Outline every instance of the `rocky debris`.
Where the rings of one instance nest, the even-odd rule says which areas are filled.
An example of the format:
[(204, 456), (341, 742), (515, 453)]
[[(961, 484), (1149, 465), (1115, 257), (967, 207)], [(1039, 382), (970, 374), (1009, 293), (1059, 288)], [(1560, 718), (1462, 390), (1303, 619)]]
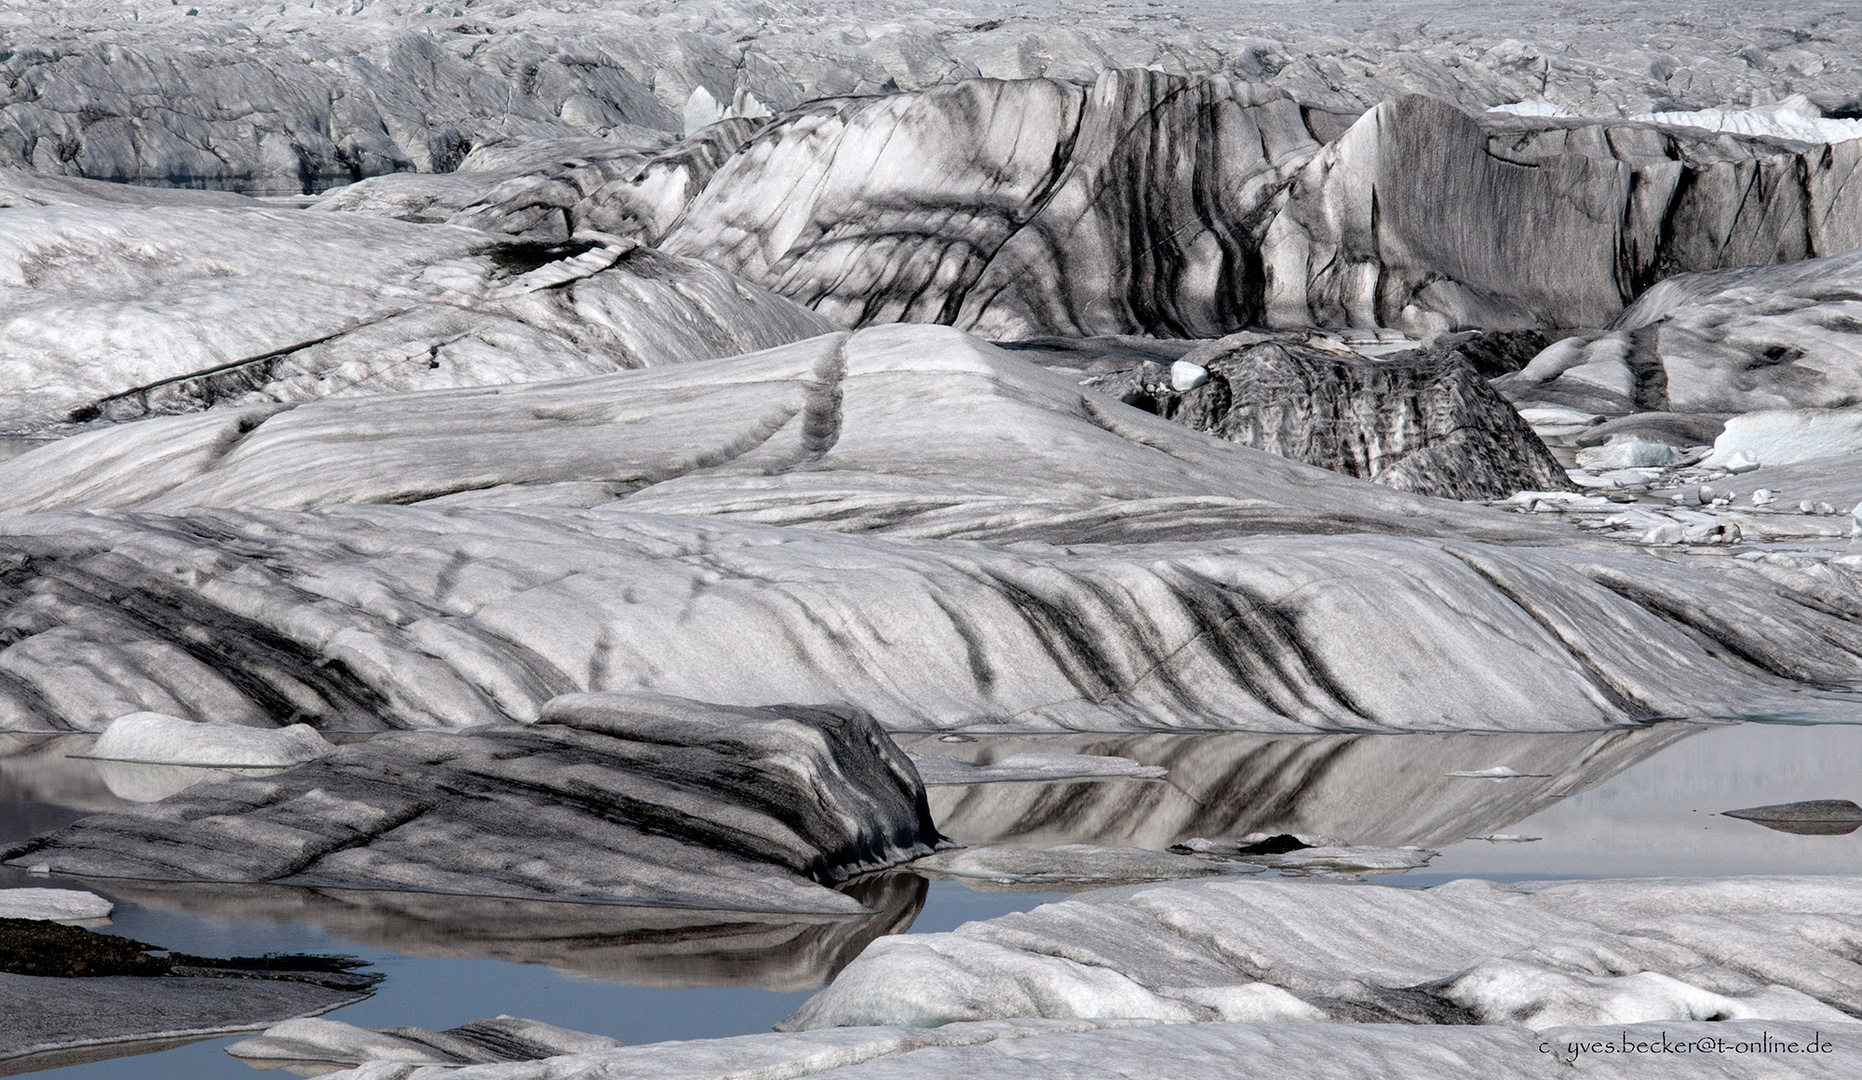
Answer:
[(1245, 332), (1195, 349), (1177, 363), (1204, 372), (1202, 383), (1180, 385), (1178, 380), (1140, 385), (1136, 403), (1196, 430), (1401, 490), (1459, 499), (1504, 498), (1520, 491), (1575, 490), (1559, 464), (1513, 407), (1489, 387), (1459, 349), (1393, 354), (1373, 359), (1344, 349), (1322, 349)]
[(373, 1061), (420, 1065), (456, 1066), (511, 1061), (533, 1061), (560, 1055), (595, 1052), (622, 1046), (617, 1039), (573, 1031), (538, 1021), (501, 1015), (437, 1032), (411, 1027), (369, 1029), (338, 1021), (307, 1018), (289, 1020), (227, 1047), (228, 1054), (258, 1068), (276, 1068), (278, 1063), (323, 1063), (351, 1066)]
[(1519, 373), (1499, 379), (1495, 386), (1519, 406), (1560, 405), (1615, 415), (1643, 411), (1720, 416), (1774, 409), (1842, 409), (1862, 398), (1862, 253), (1851, 252), (1775, 265), (1759, 265), (1675, 275), (1653, 285), (1601, 332), (1567, 338), (1549, 347)]
[(1753, 821), (1782, 832), (1810, 835), (1847, 835), (1862, 827), (1862, 807), (1850, 800), (1813, 800), (1802, 802), (1766, 806), (1723, 812), (1724, 816)]
[[(523, 1065), (470, 1066), (456, 1071), (439, 1067), (367, 1067), (329, 1075), (335, 1080), (590, 1080), (615, 1076), (702, 1080), (738, 1075), (739, 1064), (772, 1075), (816, 1077), (822, 1080), (930, 1080), (954, 1075), (989, 1080), (1064, 1080), (1110, 1069), (1130, 1078), (1212, 1080), (1233, 1074), (1237, 1062), (1288, 1080), (1335, 1080), (1358, 1076), (1426, 1080), (1473, 1071), (1492, 1080), (1549, 1080), (1580, 1059), (1600, 1076), (1634, 1076), (1636, 1058), (1619, 1072), (1602, 1063), (1623, 1061), (1584, 1052), (1615, 1040), (1639, 1053), (1658, 1053), (1665, 1039), (1703, 1052), (1662, 1061), (1663, 1075), (1685, 1080), (1713, 1080), (1726, 1075), (1722, 1055), (1705, 1052), (1708, 1047), (1796, 1043), (1799, 1054), (1772, 1058), (1779, 1076), (1807, 1080), (1837, 1080), (1858, 1043), (1853, 1025), (1755, 1021), (1681, 1021), (1597, 1027), (1562, 1027), (1533, 1032), (1517, 1026), (1435, 1027), (1371, 1024), (1320, 1027), (1299, 1022), (1169, 1024), (1139, 1021), (1079, 1020), (958, 1023), (937, 1028), (861, 1027), (629, 1047)], [(1260, 1001), (1253, 1015), (1271, 1016), (1271, 1002)], [(1243, 1001), (1234, 1000), (1230, 1011), (1247, 1016)]]
[(382, 975), (357, 971), (367, 963), (346, 957), (293, 955), (215, 959), (164, 950), (124, 938), (41, 920), (0, 917), (0, 1010), (8, 1021), (0, 1027), (0, 1069), (26, 1071), (143, 1052), (212, 1036), (259, 1029), (286, 1019), (323, 1013), (364, 999)]
[(112, 811), (10, 849), (7, 861), (88, 876), (402, 890), (623, 904), (855, 913), (865, 910), (855, 900), (821, 886), (933, 852), (940, 842), (910, 762), (866, 716), (856, 711), (798, 707), (732, 709), (651, 694), (569, 694), (551, 701), (534, 727), (503, 726), (468, 733), (385, 736), (338, 749), (320, 760), (265, 779), (221, 778), (148, 806)]
[(21, 887), (0, 889), (0, 920), (47, 920), (70, 922), (107, 919), (114, 907), (111, 902), (95, 894), (78, 890)]
[(231, 195), (232, 203), (165, 205), (154, 188), (149, 198), (103, 200), (86, 187), (76, 195), (57, 194), (52, 204), (0, 208), (0, 379), (14, 391), (0, 407), (0, 432), (59, 434), (72, 422), (133, 419), (224, 406), (276, 407), (326, 396), (521, 382), (730, 355), (815, 336), (832, 328), (826, 320), (710, 266), (639, 248), (630, 240), (598, 235), (556, 245), (519, 242), (456, 226), (411, 224), (378, 216), (288, 210)]
[(185, 976), (295, 981), (340, 990), (363, 990), (381, 980), (382, 975), (356, 972), (369, 964), (351, 957), (306, 955), (217, 958), (199, 957), (40, 918), (0, 918), (0, 972), (44, 979)]
[(943, 933), (880, 939), (822, 992), (777, 1026), (784, 1031), (854, 1024), (936, 1024), (1016, 1017), (1125, 1017), (1142, 1019), (1522, 1024), (1538, 1030), (1564, 1025), (1690, 1020), (1700, 1016), (1846, 1024), (1862, 1005), (1862, 969), (1829, 938), (1795, 931), (1800, 919), (1850, 929), (1862, 923), (1853, 881), (1839, 878), (1745, 878), (1728, 881), (1675, 879), (1500, 884), (1470, 879), (1422, 890), (1351, 884), (1232, 880), (1188, 881), (1095, 892)]
[(1113, 779), (1163, 779), (1168, 771), (1161, 767), (1143, 765), (1129, 758), (1096, 755), (1023, 753), (1010, 755), (980, 766), (942, 755), (917, 755), (911, 758), (926, 786), (1012, 782)]
[(1568, 474), (1588, 495), (1524, 492), (1493, 505), (1522, 513), (1559, 515), (1572, 526), (1620, 541), (1699, 552), (1702, 545), (1722, 546), (1722, 552), (1761, 566), (1811, 572), (1821, 583), (1847, 592), (1859, 583), (1842, 572), (1850, 563), (1847, 541), (1861, 530), (1847, 508), (1862, 497), (1862, 474), (1851, 455), (1841, 454), (1784, 465), (1765, 466), (1741, 450), (1726, 456), (1718, 467), (1707, 463), (1712, 447), (1692, 447), (1668, 466), (1605, 468), (1599, 465), (1568, 470)]
[(112, 761), (194, 766), (285, 767), (313, 760), (328, 753), (333, 748), (308, 725), (299, 724), (277, 729), (258, 729), (229, 724), (194, 722), (157, 713), (143, 712), (122, 716), (109, 724), (85, 756)]

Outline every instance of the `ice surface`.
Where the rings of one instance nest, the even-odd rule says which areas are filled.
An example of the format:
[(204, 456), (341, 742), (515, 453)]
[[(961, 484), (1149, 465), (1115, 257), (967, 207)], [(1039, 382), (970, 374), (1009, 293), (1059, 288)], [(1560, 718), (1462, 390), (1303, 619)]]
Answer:
[(455, 1065), (543, 1058), (602, 1050), (621, 1045), (614, 1039), (567, 1030), (540, 1021), (503, 1016), (475, 1021), (441, 1032), (402, 1027), (373, 1030), (338, 1021), (309, 1018), (290, 1020), (267, 1029), (262, 1035), (232, 1044), (226, 1052), (261, 1069), (270, 1061), (358, 1064), (373, 1061)]
[[(1862, 408), (1837, 409), (1759, 410), (1731, 418), (1714, 445), (1714, 452), (1701, 464), (1708, 467), (1727, 467), (1735, 455), (1742, 454), (1762, 465), (1788, 465), (1817, 459), (1862, 453)], [(1854, 466), (1862, 472), (1862, 459), (1855, 459)]]
[[(1836, 611), (1859, 602), (1824, 582), (1780, 583), (1745, 561), (1678, 564), (1639, 554), (1384, 536), (1279, 536), (1173, 544), (985, 546), (961, 541), (908, 540), (619, 511), (485, 510), (382, 506), (291, 511), (205, 510), (184, 516), (45, 514), (3, 519), (4, 542), (31, 580), (66, 566), (130, 590), (153, 582), (185, 603), (119, 605), (60, 588), (7, 616), (31, 631), (0, 654), (0, 670), (35, 689), (30, 697), (0, 687), (7, 725), (28, 730), (94, 729), (129, 711), (214, 716), (226, 699), (273, 723), (297, 713), (320, 728), (455, 727), (531, 717), (558, 692), (633, 687), (745, 707), (776, 701), (841, 701), (867, 710), (894, 730), (1119, 730), (1190, 727), (1280, 731), (1347, 728), (1571, 730), (1672, 714), (1853, 719), (1853, 704), (1836, 687), (1856, 677), (1862, 645), (1852, 621), (1791, 599), (1805, 588)], [(195, 627), (211, 626), (217, 649), (204, 660), (171, 643)], [(1697, 634), (1738, 645), (1739, 664), (1703, 646)], [(98, 679), (102, 666), (143, 673), (133, 683)]]
[(1839, 143), (1862, 138), (1862, 120), (1825, 118), (1789, 108), (1740, 110), (1710, 109), (1691, 112), (1664, 111), (1640, 115), (1635, 118), (1659, 124), (1702, 128), (1710, 130), (1814, 143)]
[[(289, 404), (335, 394), (510, 383), (734, 354), (823, 333), (833, 324), (717, 269), (606, 238), (540, 252), (466, 226), (409, 223), (373, 215), (302, 212), (226, 195), (235, 205), (33, 204), (0, 208), (0, 378), (12, 391), (0, 406), (0, 431), (55, 430), (72, 417), (122, 419), (199, 409), (210, 404)], [(30, 175), (0, 178), (33, 189)]]
[(1845, 945), (1862, 926), (1862, 903), (1852, 878), (1815, 877), (1498, 884), (1470, 879), (1424, 890), (1279, 881), (1190, 881), (1103, 891), (938, 934), (876, 940), (837, 980), (780, 1025), (793, 1031), (852, 1024), (935, 1024), (1016, 1017), (1115, 1017), (1217, 1020), (1220, 1009), (1184, 991), (1268, 983), (1337, 1021), (1375, 1021), (1521, 1023), (1536, 1027), (1729, 1017), (1847, 1024), (1862, 1004), (1862, 972)]

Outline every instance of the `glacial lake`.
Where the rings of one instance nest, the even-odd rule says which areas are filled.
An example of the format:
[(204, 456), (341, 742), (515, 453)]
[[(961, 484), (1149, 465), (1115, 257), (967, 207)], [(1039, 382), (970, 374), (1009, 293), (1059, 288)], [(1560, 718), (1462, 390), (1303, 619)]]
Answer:
[[(1114, 754), (1170, 768), (1169, 779), (998, 783), (932, 787), (931, 802), (942, 830), (963, 842), (1047, 847), (1068, 842), (1159, 847), (1195, 836), (1234, 836), (1256, 831), (1318, 833), (1367, 844), (1425, 846), (1441, 853), (1426, 868), (1369, 881), (1423, 887), (1466, 876), (1494, 879), (1852, 873), (1862, 866), (1862, 834), (1798, 835), (1719, 815), (1729, 809), (1814, 799), (1862, 799), (1862, 725), (1704, 724), (1669, 722), (1644, 728), (1589, 732), (1372, 735), (1152, 734), (1142, 735), (898, 736), (913, 755), (944, 754), (983, 764), (1028, 751)], [(91, 889), (119, 904), (107, 932), (198, 955), (227, 956), (282, 952), (343, 953), (368, 959), (385, 978), (371, 998), (327, 1015), (359, 1025), (445, 1028), (497, 1014), (526, 1016), (635, 1043), (766, 1032), (879, 934), (938, 932), (1060, 898), (1061, 893), (980, 887), (897, 872), (871, 876), (848, 887), (878, 913), (862, 919), (817, 920), (395, 894), (80, 880), (0, 869), (0, 886), (49, 885)], [(145, 798), (162, 786), (151, 774), (105, 776), (95, 763), (63, 756), (85, 744), (61, 738), (0, 735), (0, 843), (22, 839), (124, 801), (116, 789)], [(222, 1052), (237, 1036), (33, 1072), (33, 1076), (164, 1080), (252, 1076), (253, 1070)], [(1523, 775), (1503, 780), (1451, 775), (1500, 767)]]

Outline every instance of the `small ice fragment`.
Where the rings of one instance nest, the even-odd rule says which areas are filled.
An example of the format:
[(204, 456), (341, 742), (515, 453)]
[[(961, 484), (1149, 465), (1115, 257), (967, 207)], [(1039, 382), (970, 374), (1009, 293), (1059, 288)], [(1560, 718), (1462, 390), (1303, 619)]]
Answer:
[(1496, 843), (1518, 843), (1535, 842), (1542, 839), (1541, 837), (1499, 833), (1469, 837), (1468, 840), (1481, 840)]
[(1208, 383), (1208, 372), (1206, 368), (1190, 362), (1179, 360), (1172, 364), (1170, 374), (1172, 388), (1179, 392), (1187, 392)]
[(1760, 467), (1760, 462), (1753, 456), (1743, 451), (1734, 453), (1727, 461), (1724, 467), (1728, 472), (1736, 475), (1754, 471)]

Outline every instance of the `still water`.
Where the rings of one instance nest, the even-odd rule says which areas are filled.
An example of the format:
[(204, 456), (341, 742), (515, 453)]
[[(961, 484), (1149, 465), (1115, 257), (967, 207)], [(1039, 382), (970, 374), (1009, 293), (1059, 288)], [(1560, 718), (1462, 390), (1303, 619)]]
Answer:
[[(1168, 779), (955, 785), (930, 789), (940, 828), (965, 843), (1041, 846), (1082, 842), (1159, 848), (1195, 836), (1234, 836), (1256, 831), (1320, 833), (1364, 844), (1425, 846), (1442, 853), (1425, 869), (1371, 879), (1384, 884), (1425, 886), (1468, 876), (1498, 879), (1686, 875), (1853, 873), (1862, 868), (1862, 834), (1794, 835), (1718, 814), (1728, 809), (1813, 799), (1862, 799), (1862, 726), (1706, 725), (1680, 722), (1607, 732), (1293, 736), (1234, 734), (1001, 736), (954, 744), (932, 736), (900, 736), (907, 750), (986, 763), (1027, 751), (1113, 754), (1169, 768)], [(1061, 898), (1055, 893), (977, 890), (896, 871), (849, 886), (877, 914), (861, 919), (797, 919), (394, 894), (64, 880), (0, 870), (0, 886), (60, 884), (99, 891), (119, 904), (108, 932), (199, 955), (224, 956), (282, 952), (341, 953), (366, 958), (385, 978), (371, 998), (328, 1015), (359, 1025), (445, 1028), (506, 1012), (637, 1043), (768, 1031), (879, 934), (936, 932)], [(32, 835), (124, 801), (94, 763), (68, 760), (63, 740), (16, 736), (0, 740), (0, 843)], [(221, 1052), (230, 1038), (35, 1072), (59, 1078), (249, 1078), (253, 1070)], [(1502, 766), (1524, 775), (1503, 781), (1450, 775)], [(113, 779), (131, 797), (151, 795), (147, 776)]]

